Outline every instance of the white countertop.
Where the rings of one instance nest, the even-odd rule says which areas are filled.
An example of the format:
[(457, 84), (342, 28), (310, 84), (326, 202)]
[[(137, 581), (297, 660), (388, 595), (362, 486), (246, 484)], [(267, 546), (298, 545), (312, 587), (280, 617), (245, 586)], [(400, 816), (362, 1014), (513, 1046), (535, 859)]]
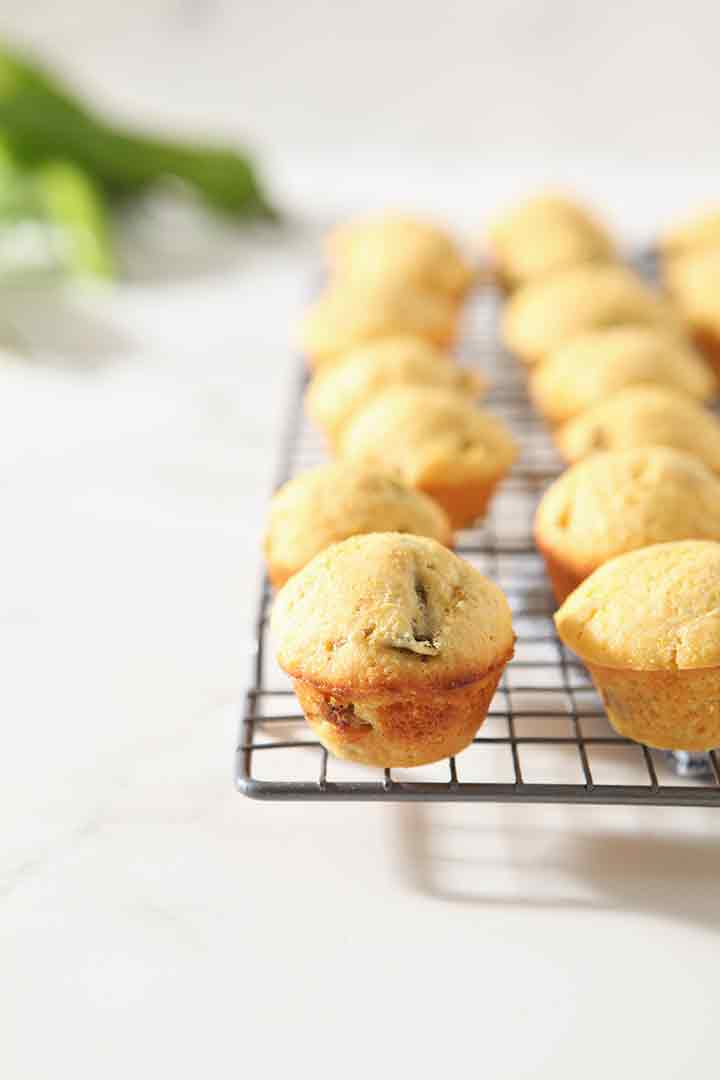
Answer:
[[(388, 21), (378, 0), (363, 26), (350, 20), (347, 41), (366, 43), (346, 82), (337, 76), (348, 56), (320, 34), (321, 4), (308, 28), (286, 8), (247, 30), (247, 5), (131, 3), (112, 10), (81, 0), (54, 8), (8, 0), (0, 24), (42, 45), (122, 110), (161, 119), (259, 135), (279, 199), (296, 214), (296, 226), (281, 233), (237, 233), (168, 209), (148, 232), (137, 219), (125, 231), (129, 279), (113, 292), (0, 297), (0, 320), (9, 321), (32, 352), (27, 364), (0, 366), (0, 657), (0, 725), (0, 1074), (4, 1080), (184, 1078), (294, 1074), (360, 1076), (473, 1073), (499, 1080), (593, 1080), (615, 1075), (673, 1080), (697, 1067), (714, 1076), (720, 891), (720, 815), (699, 809), (265, 804), (242, 799), (231, 786), (237, 712), (248, 662), (264, 509), (293, 358), (286, 342), (312, 268), (319, 227), (343, 210), (386, 204), (432, 209), (473, 228), (501, 201), (554, 177), (601, 201), (627, 235), (649, 236), (669, 213), (718, 188), (706, 123), (689, 105), (717, 85), (715, 6), (706, 4), (696, 37), (654, 17), (658, 6), (643, 0), (606, 75), (614, 87), (610, 100), (595, 79), (605, 46), (576, 5), (531, 5), (463, 5), (496, 28), (450, 37), (417, 36), (412, 86), (423, 85), (422, 110), (396, 77), (395, 59), (413, 4)], [(461, 147), (466, 121), (453, 107), (475, 101), (484, 117)], [(652, 92), (637, 59), (651, 32), (656, 83)], [(278, 76), (276, 33), (283, 37), (291, 65)], [(684, 152), (662, 156), (669, 121)], [(331, 69), (340, 95), (335, 112), (326, 92)], [(370, 149), (375, 123), (385, 142), (382, 155)], [(359, 79), (372, 70), (370, 107)], [(637, 141), (650, 109), (652, 139)], [(634, 122), (617, 124), (623, 98)], [(667, 64), (680, 50), (684, 74)], [(570, 81), (551, 85), (559, 65)], [(237, 112), (229, 95), (240, 78)], [(453, 57), (441, 79), (439, 56)]]

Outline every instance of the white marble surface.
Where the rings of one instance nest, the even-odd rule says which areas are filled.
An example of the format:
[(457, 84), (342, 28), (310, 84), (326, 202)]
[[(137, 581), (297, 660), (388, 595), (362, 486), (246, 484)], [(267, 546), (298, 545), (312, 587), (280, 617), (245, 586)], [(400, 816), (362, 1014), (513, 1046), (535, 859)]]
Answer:
[[(278, 139), (267, 159), (279, 198), (297, 214), (297, 226), (276, 236), (197, 228), (179, 211), (167, 212), (148, 234), (135, 219), (125, 233), (129, 280), (112, 294), (1, 297), (0, 312), (31, 350), (27, 364), (0, 367), (0, 623), (2, 755), (0, 761), (0, 1076), (13, 1080), (71, 1075), (78, 1080), (296, 1073), (355, 1076), (474, 1072), (500, 1079), (636, 1076), (673, 1080), (694, 1068), (716, 1071), (716, 956), (720, 924), (720, 818), (709, 810), (273, 805), (244, 801), (231, 787), (237, 705), (247, 665), (261, 523), (291, 359), (286, 338), (306, 283), (319, 224), (343, 209), (389, 201), (436, 209), (470, 227), (501, 199), (552, 173), (604, 201), (624, 231), (649, 235), (667, 213), (713, 188), (711, 173), (666, 155), (661, 164), (623, 166), (609, 135), (593, 154), (573, 155), (568, 125), (559, 148), (511, 147), (514, 160), (487, 164), (478, 139), (464, 154), (448, 135), (441, 160), (422, 145), (349, 157), (346, 147), (308, 153), (283, 134), (293, 117), (273, 114), (263, 81), (265, 114)], [(182, 77), (167, 84), (168, 56), (190, 56), (191, 33), (170, 28), (216, 6), (148, 4), (169, 52), (147, 48), (148, 17), (130, 4), (110, 14), (104, 5), (18, 5), (8, 0), (5, 24), (51, 47), (110, 98), (127, 107), (156, 90), (151, 112), (184, 115), (192, 94)], [(241, 20), (227, 39), (221, 22), (204, 45), (204, 80), (191, 71), (190, 87), (206, 87), (195, 114), (234, 130), (232, 110), (209, 90), (214, 41), (227, 85), (232, 40), (243, 63)], [(337, 115), (310, 123), (319, 143), (338, 127)], [(79, 27), (95, 47), (73, 54), (69, 44)], [(258, 71), (270, 53), (256, 33), (252, 60)], [(693, 75), (695, 92), (711, 78), (703, 60)], [(700, 153), (695, 118), (683, 139)]]

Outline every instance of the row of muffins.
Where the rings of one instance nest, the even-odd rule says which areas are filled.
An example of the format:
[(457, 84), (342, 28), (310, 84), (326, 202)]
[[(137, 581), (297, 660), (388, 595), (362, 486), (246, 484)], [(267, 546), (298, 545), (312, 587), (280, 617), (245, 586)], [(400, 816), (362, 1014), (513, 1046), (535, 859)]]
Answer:
[[(339, 227), (327, 240), (328, 284), (306, 314), (301, 329), (301, 346), (314, 373), (306, 399), (307, 413), (326, 434), (332, 451), (342, 460), (362, 466), (394, 471), (396, 477), (431, 496), (443, 506), (454, 528), (460, 528), (482, 516), (492, 494), (517, 457), (517, 446), (502, 421), (476, 405), (485, 388), (482, 376), (458, 366), (449, 350), (456, 338), (463, 300), (475, 276), (472, 268), (449, 234), (436, 225), (402, 217), (386, 217)], [(442, 329), (416, 316), (443, 310)]]
[(663, 236), (660, 250), (664, 285), (682, 314), (695, 342), (709, 360), (720, 378), (720, 207), (714, 207), (701, 212)]
[[(450, 547), (454, 528), (447, 511), (421, 489), (427, 478), (412, 459), (417, 416), (423, 411), (416, 395), (431, 394), (467, 418), (476, 415), (472, 404), (484, 394), (485, 382), (481, 375), (455, 365), (448, 351), (456, 337), (463, 299), (472, 283), (474, 272), (447, 232), (424, 222), (397, 215), (341, 225), (327, 236), (325, 254), (326, 284), (301, 321), (299, 346), (313, 375), (305, 397), (305, 410), (326, 439), (335, 461), (294, 476), (272, 499), (265, 539), (265, 553), (271, 582), (278, 588), (328, 545), (359, 534), (387, 531), (430, 537)], [(376, 410), (375, 401), (394, 391), (396, 399)], [(384, 412), (394, 413), (393, 447)]]
[[(516, 458), (517, 447), (503, 423), (476, 405), (487, 387), (481, 373), (459, 366), (447, 347), (455, 339), (464, 297), (473, 279), (473, 271), (450, 236), (436, 225), (403, 217), (386, 217), (342, 226), (329, 235), (326, 247), (327, 284), (304, 316), (300, 343), (312, 375), (305, 398), (306, 412), (324, 434), (335, 462), (297, 475), (272, 500), (265, 547), (271, 580), (278, 586), (327, 544), (363, 532), (392, 530), (428, 536), (451, 545), (454, 530), (481, 516), (493, 492)], [(437, 304), (444, 306), (447, 316), (441, 336), (416, 319), (414, 312), (431, 309)]]
[[(530, 200), (490, 232), (502, 240), (493, 252), (500, 280), (516, 282), (502, 314), (501, 333), (506, 347), (528, 370), (530, 398), (549, 423), (563, 458), (574, 462), (599, 449), (626, 449), (657, 443), (683, 449), (702, 457), (715, 470), (720, 462), (720, 422), (702, 406), (717, 395), (717, 375), (691, 341), (687, 330), (693, 330), (682, 305), (656, 290), (620, 262), (617, 250), (599, 224), (576, 205), (558, 198)], [(519, 281), (516, 268), (525, 247), (535, 254), (533, 277)], [(544, 273), (537, 252), (547, 234), (556, 242)], [(575, 236), (559, 247), (558, 236)], [(565, 261), (559, 266), (556, 260), (561, 249)], [(556, 218), (555, 231), (547, 224)], [(573, 253), (580, 261), (571, 263)]]
[[(502, 322), (506, 344), (512, 349), (522, 339), (526, 348), (540, 325), (547, 341), (549, 327), (561, 343), (543, 355), (536, 332), (532, 354), (539, 357), (529, 371), (530, 396), (549, 424), (558, 447), (568, 462), (586, 462), (568, 470), (549, 490), (539, 508), (536, 527), (538, 546), (546, 554), (552, 577), (578, 583), (581, 567), (588, 572), (614, 554), (654, 542), (690, 536), (720, 538), (710, 511), (720, 469), (720, 422), (703, 405), (717, 395), (717, 380), (711, 368), (689, 341), (674, 305), (616, 262), (602, 262), (598, 251), (595, 261), (557, 271), (554, 267), (517, 289), (505, 307)], [(553, 207), (567, 229), (596, 236), (600, 226), (573, 204), (572, 215), (558, 199), (532, 201), (510, 217), (522, 220), (529, 235), (516, 238), (516, 244), (534, 244), (531, 207), (544, 225)], [(607, 241), (601, 256), (616, 260), (615, 248)], [(570, 589), (555, 587), (560, 601)], [(520, 357), (529, 366), (532, 358), (526, 350)], [(583, 250), (579, 242), (565, 250)]]
[(264, 546), (272, 582), (282, 586), (274, 602), (272, 622), (281, 666), (290, 674), (306, 718), (323, 745), (340, 758), (383, 767), (419, 765), (456, 754), (474, 739), (515, 645), (510, 608), (500, 589), (451, 551), (454, 531), (483, 515), (493, 492), (515, 460), (518, 448), (502, 422), (477, 405), (487, 387), (481, 373), (459, 366), (448, 350), (455, 340), (464, 297), (475, 275), (448, 233), (424, 222), (392, 217), (343, 226), (331, 235), (326, 249), (330, 280), (303, 320), (300, 343), (313, 374), (305, 399), (307, 413), (324, 434), (335, 461), (295, 476), (273, 497)]
[[(559, 635), (587, 664), (614, 726), (620, 733), (657, 747), (706, 750), (720, 742), (720, 707), (717, 702), (720, 616), (720, 423), (703, 405), (717, 394), (715, 365), (684, 304), (655, 292), (620, 263), (606, 232), (575, 204), (543, 199), (529, 202), (498, 227), (497, 274), (510, 296), (502, 320), (504, 343), (528, 366), (531, 398), (551, 426), (558, 448), (571, 466), (543, 495), (535, 519), (535, 537), (561, 608), (555, 617)], [(502, 266), (510, 250), (510, 267), (533, 265), (533, 275), (523, 280)], [(544, 267), (536, 248), (547, 234), (555, 241)], [(534, 259), (519, 257), (525, 245), (535, 252)], [(705, 346), (701, 355), (690, 343)]]
[[(329, 544), (363, 532), (384, 531), (415, 533), (452, 545), (454, 527), (477, 516), (515, 456), (515, 445), (502, 424), (476, 407), (486, 388), (480, 373), (458, 366), (448, 349), (456, 336), (463, 301), (475, 274), (450, 235), (435, 225), (405, 217), (388, 216), (340, 226), (328, 236), (325, 248), (327, 283), (307, 311), (301, 325), (300, 344), (312, 375), (305, 399), (306, 412), (324, 434), (335, 461), (297, 475), (278, 492), (271, 503), (265, 549), (271, 580), (277, 587)], [(475, 494), (464, 487), (468, 472), (474, 467)], [(432, 313), (443, 310), (442, 327)]]

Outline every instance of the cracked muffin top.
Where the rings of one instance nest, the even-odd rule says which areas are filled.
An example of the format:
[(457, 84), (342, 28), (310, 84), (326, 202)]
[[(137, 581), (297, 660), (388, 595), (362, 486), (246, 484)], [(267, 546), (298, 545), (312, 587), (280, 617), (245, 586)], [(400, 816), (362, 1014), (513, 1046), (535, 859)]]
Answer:
[(570, 421), (557, 431), (556, 440), (564, 457), (569, 461), (577, 461), (599, 450), (617, 450), (653, 446), (668, 446), (691, 453), (716, 472), (720, 471), (720, 422), (714, 414), (683, 394), (667, 388), (640, 385), (629, 387), (616, 393)]
[(673, 257), (689, 251), (695, 251), (705, 248), (720, 248), (720, 207), (708, 207), (687, 220), (667, 231), (661, 242), (661, 248), (665, 257)]
[(313, 556), (331, 544), (357, 534), (394, 531), (429, 536), (446, 545), (452, 543), (452, 532), (446, 513), (434, 500), (390, 475), (341, 462), (322, 465), (299, 474), (284, 485), (271, 500), (264, 552), (271, 566), (291, 572), (307, 563)]
[(326, 247), (329, 262), (334, 272), (353, 281), (408, 283), (452, 297), (460, 297), (472, 283), (473, 271), (450, 234), (432, 222), (404, 216), (386, 214), (357, 220), (339, 226), (327, 236)]
[(671, 304), (627, 268), (615, 265), (590, 264), (563, 270), (522, 287), (510, 298), (503, 312), (501, 327), (503, 340), (508, 349), (529, 364), (536, 363), (580, 333), (597, 328), (624, 325), (643, 325), (664, 328), (675, 334), (682, 334), (682, 324)]
[(278, 645), (278, 661), (289, 674), (323, 688), (375, 692), (425, 686), (436, 688), (461, 686), (477, 679), (512, 655), (514, 640), (510, 610), (501, 590), (469, 564), (432, 539), (390, 533), (378, 533), (350, 538), (321, 552), (283, 587), (274, 603), (271, 629)]
[(451, 390), (414, 386), (391, 388), (377, 396), (347, 424), (341, 435), (339, 446), (341, 456), (346, 460), (375, 465), (391, 465), (411, 485), (490, 480), (508, 469), (518, 454), (515, 442), (502, 421), (474, 405), (463, 395)]
[(554, 554), (581, 577), (600, 564), (622, 553), (652, 544), (690, 538), (720, 540), (720, 478), (693, 455), (665, 447), (656, 446), (634, 450), (598, 453), (566, 470), (545, 493), (538, 508), (534, 531), (541, 548)]
[(716, 334), (720, 334), (720, 247), (710, 248), (691, 251), (671, 261), (665, 271), (665, 282), (683, 316), (687, 319), (691, 326), (707, 328)]
[(441, 346), (448, 346), (454, 341), (458, 316), (457, 304), (445, 295), (428, 291), (407, 283), (357, 282), (339, 279), (328, 285), (306, 312), (300, 326), (300, 347), (314, 369), (333, 362), (340, 356), (356, 346), (385, 337), (400, 334), (412, 334)]
[(485, 386), (485, 380), (477, 373), (456, 364), (453, 358), (421, 338), (405, 335), (383, 339), (352, 350), (314, 378), (306, 396), (306, 406), (309, 414), (334, 442), (354, 414), (380, 392), (394, 385), (423, 385), (454, 389), (472, 398), (478, 398)]
[(717, 390), (716, 380), (708, 366), (692, 346), (673, 335), (650, 327), (635, 326), (601, 329), (584, 333), (554, 351), (533, 370), (530, 387), (533, 400), (542, 413), (554, 423), (562, 423), (626, 386), (641, 384), (662, 385), (679, 390), (700, 401), (709, 400)]
[(489, 237), (495, 263), (505, 284), (512, 288), (549, 273), (590, 261), (611, 260), (615, 257), (614, 245), (607, 231), (586, 208), (563, 196), (546, 194), (523, 201), (490, 225)]
[(686, 670), (713, 667), (720, 664), (720, 542), (689, 540), (650, 546), (618, 557), (600, 567), (573, 592), (556, 614), (555, 621), (561, 639), (585, 661), (602, 666), (638, 670)]

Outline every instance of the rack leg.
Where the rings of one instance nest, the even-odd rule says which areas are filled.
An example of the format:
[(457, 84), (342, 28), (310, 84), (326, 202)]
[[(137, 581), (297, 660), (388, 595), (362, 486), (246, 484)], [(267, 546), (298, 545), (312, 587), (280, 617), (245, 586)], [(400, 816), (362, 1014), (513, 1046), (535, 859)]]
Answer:
[(711, 774), (711, 765), (707, 754), (703, 752), (689, 751), (669, 751), (667, 756), (672, 767), (677, 775), (681, 776), (701, 779)]

